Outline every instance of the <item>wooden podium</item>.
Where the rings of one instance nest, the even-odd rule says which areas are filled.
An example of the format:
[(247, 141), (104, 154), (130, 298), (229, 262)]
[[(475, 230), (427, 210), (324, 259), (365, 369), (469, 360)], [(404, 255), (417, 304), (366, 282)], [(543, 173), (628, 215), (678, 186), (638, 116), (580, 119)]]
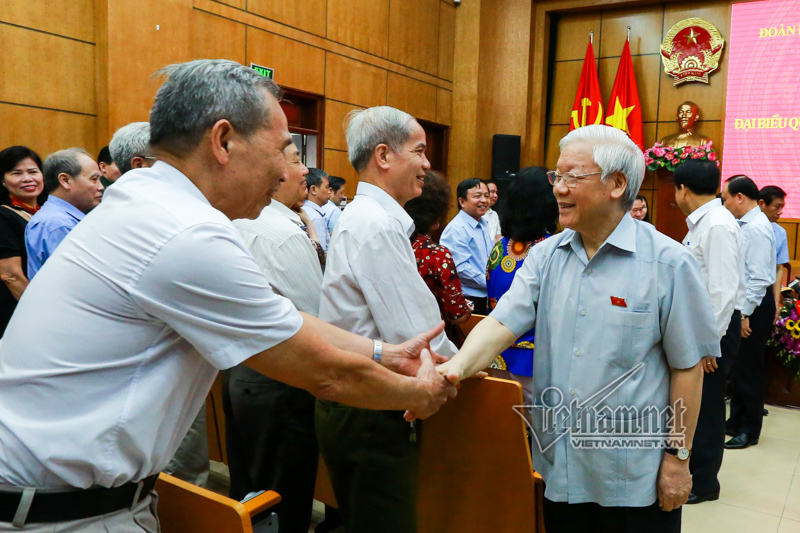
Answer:
[(656, 229), (661, 232), (681, 243), (688, 230), (686, 223), (686, 218), (675, 202), (675, 187), (671, 171), (662, 168), (656, 171), (658, 194), (657, 207), (655, 221)]

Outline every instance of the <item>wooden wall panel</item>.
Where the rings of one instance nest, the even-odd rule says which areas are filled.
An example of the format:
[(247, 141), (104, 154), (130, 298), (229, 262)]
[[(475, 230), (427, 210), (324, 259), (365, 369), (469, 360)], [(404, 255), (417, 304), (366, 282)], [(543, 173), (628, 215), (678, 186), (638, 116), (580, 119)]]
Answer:
[(555, 61), (584, 60), (591, 30), (595, 32), (595, 43), (593, 47), (595, 56), (599, 58), (601, 21), (600, 11), (584, 13), (573, 13), (558, 16), (558, 26), (555, 56)]
[(94, 0), (3, 0), (0, 4), (0, 21), (85, 41), (95, 43), (95, 33)]
[(327, 53), (325, 73), (325, 94), (327, 98), (365, 107), (369, 107), (386, 104), (387, 83), (387, 71), (337, 54)]
[(553, 75), (554, 80), (552, 85), (553, 89), (549, 109), (550, 107), (549, 124), (569, 124), (577, 88), (580, 78), (582, 66), (582, 61), (566, 61), (555, 63)]
[[(642, 117), (645, 122), (650, 121), (654, 122), (658, 120), (659, 89), (658, 85), (661, 66), (661, 61), (658, 56), (651, 55), (647, 56), (633, 56), (632, 61), (642, 108)], [(606, 117), (608, 113), (609, 99), (612, 91), (620, 61), (619, 57), (603, 58), (599, 60), (598, 74), (600, 81), (601, 92), (604, 98), (604, 106), (606, 106)], [(573, 105), (570, 101), (570, 110)], [(574, 87), (577, 88), (577, 82)]]
[(796, 254), (797, 250), (796, 243), (798, 231), (798, 227), (797, 223), (779, 222), (781, 226), (785, 228), (787, 232), (787, 239), (789, 254), (790, 259), (796, 259)]
[(452, 93), (453, 92), (438, 88), (437, 91), (436, 116), (435, 122), (442, 124), (448, 125), (451, 123), (452, 111)]
[(38, 153), (44, 160), (51, 152), (70, 147), (82, 147), (88, 150), (91, 154), (96, 155), (98, 148), (95, 132), (97, 117), (5, 104), (0, 104), (0, 124), (4, 124), (0, 131), (0, 147), (4, 148), (16, 144), (28, 146)]
[(324, 138), (325, 148), (347, 151), (347, 145), (345, 133), (345, 121), (348, 113), (354, 110), (360, 109), (360, 107), (331, 100), (327, 100), (325, 108), (325, 134)]
[(296, 0), (286, 1), (264, 0), (246, 0), (247, 10), (252, 13), (320, 36), (325, 36), (326, 30), (325, 14), (326, 10), (326, 0)]
[(347, 151), (341, 151), (325, 149), (324, 154), (324, 165), (323, 170), (329, 174), (341, 177), (346, 180), (345, 189), (348, 199), (352, 199), (355, 195), (358, 182), (358, 175), (352, 166), (349, 161)]
[(638, 6), (632, 9), (615, 10), (604, 12), (602, 19), (602, 30), (600, 44), (600, 57), (620, 56), (627, 36), (627, 27), (631, 26), (630, 43), (631, 55), (648, 54), (660, 54), (660, 46), (663, 39), (661, 33), (661, 26), (663, 15), (663, 6), (659, 4), (646, 6)]
[(279, 85), (319, 94), (324, 94), (325, 86), (324, 76), (325, 68), (325, 51), (315, 47), (254, 28), (247, 28), (247, 46), (246, 65), (252, 62), (275, 69), (274, 78)]
[(245, 10), (247, 5), (247, 0), (214, 0), (238, 9)]
[(21, 43), (14, 46), (3, 46), (3, 56), (0, 62), (0, 101), (94, 114), (96, 109), (95, 64), (95, 45), (8, 25), (0, 25), (0, 43)]
[(439, 8), (439, 46), (438, 69), (438, 77), (453, 81), (454, 63), (453, 65), (455, 40), (456, 8), (450, 5), (445, 2), (441, 2)]
[(397, 62), (434, 75), (438, 74), (439, 34), (439, 8), (440, 0), (403, 0), (390, 2), (389, 33), (389, 59)]
[(569, 131), (569, 125), (550, 125), (547, 130), (547, 146), (544, 165), (549, 169), (556, 169), (558, 159), (560, 155), (560, 151), (558, 146), (560, 141)]
[(415, 117), (436, 122), (437, 88), (432, 85), (390, 72), (388, 76), (388, 84), (387, 105), (403, 110)]
[(193, 11), (193, 22), (191, 26), (192, 41), (191, 46), (191, 54), (193, 59), (229, 59), (244, 64), (246, 60), (246, 26), (236, 22), (199, 11)]
[(327, 0), (327, 38), (366, 52), (383, 57), (388, 57), (389, 21), (389, 0), (370, 0), (358, 2), (354, 0)]

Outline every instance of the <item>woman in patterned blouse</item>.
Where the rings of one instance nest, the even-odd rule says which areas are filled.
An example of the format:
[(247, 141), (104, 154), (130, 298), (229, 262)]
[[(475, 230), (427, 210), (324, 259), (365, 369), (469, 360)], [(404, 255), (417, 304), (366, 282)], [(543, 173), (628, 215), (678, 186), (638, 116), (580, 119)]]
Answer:
[(412, 245), (419, 273), (435, 296), (443, 318), (450, 324), (460, 324), (469, 319), (472, 313), (462, 293), (462, 287), (449, 250), (433, 241), (428, 234), (439, 229), (447, 214), (450, 204), (450, 189), (445, 179), (438, 172), (426, 171), (422, 195), (406, 203), (405, 209), (414, 221), (415, 229), (411, 237)]
[[(489, 309), (494, 309), (499, 299), (509, 288), (516, 272), (522, 265), (532, 247), (556, 231), (558, 212), (557, 203), (547, 176), (547, 169), (540, 167), (529, 167), (521, 170), (510, 184), (500, 202), (499, 218), (503, 237), (497, 242), (492, 250), (487, 267), (487, 288)], [(534, 330), (531, 329), (520, 337), (515, 344), (498, 356), (492, 365), (494, 377), (516, 380), (522, 384), (526, 405), (531, 405), (532, 375), (534, 343)]]

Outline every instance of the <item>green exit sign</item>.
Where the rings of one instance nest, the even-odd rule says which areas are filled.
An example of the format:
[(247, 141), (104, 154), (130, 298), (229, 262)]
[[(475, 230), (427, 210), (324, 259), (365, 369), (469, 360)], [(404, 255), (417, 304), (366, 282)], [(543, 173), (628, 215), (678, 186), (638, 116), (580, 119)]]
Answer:
[(270, 79), (274, 79), (274, 69), (262, 66), (251, 62), (250, 67), (260, 74)]

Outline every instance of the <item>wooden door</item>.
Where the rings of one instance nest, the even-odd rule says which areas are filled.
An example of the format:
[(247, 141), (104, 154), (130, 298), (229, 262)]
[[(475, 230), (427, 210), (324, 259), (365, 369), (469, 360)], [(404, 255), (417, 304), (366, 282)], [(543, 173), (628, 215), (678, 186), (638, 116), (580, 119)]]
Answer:
[(675, 202), (674, 195), (675, 189), (671, 171), (662, 169), (657, 172), (658, 190), (658, 200), (655, 224), (657, 229), (661, 232), (681, 243), (688, 230), (686, 223), (686, 218)]

